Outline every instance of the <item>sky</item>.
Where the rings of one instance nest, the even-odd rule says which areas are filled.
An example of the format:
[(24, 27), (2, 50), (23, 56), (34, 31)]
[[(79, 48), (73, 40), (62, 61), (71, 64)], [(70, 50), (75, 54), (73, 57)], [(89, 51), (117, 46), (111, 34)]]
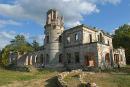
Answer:
[(130, 0), (0, 0), (0, 49), (4, 48), (6, 45), (10, 43), (10, 40), (14, 39), (15, 36), (19, 34), (24, 35), (26, 38), (30, 43), (34, 40), (36, 40), (41, 44), (39, 45), (43, 45), (44, 33), (44, 27), (46, 19), (46, 12), (50, 9), (57, 9), (62, 16), (63, 14), (64, 19), (65, 29), (70, 29), (68, 28), (73, 27), (80, 24), (84, 24), (88, 26), (96, 27), (105, 31), (111, 33), (120, 26), (124, 24), (130, 24)]

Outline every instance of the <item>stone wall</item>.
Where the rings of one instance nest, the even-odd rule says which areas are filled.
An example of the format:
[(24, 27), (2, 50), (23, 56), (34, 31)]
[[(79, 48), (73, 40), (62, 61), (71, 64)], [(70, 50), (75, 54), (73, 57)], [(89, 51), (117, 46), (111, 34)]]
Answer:
[(121, 48), (117, 48), (119, 49), (114, 49), (114, 53), (113, 51), (114, 56), (113, 59), (114, 63), (119, 64), (121, 66), (125, 66), (126, 64), (125, 49)]
[(79, 74), (83, 71), (79, 69), (77, 70), (73, 70), (70, 72), (63, 72), (58, 75), (58, 85), (61, 87), (69, 87), (69, 84), (68, 86), (67, 82), (64, 81), (64, 78), (69, 75)]
[(98, 52), (97, 50), (98, 54), (98, 63), (99, 67), (101, 67), (105, 65), (107, 65), (109, 67), (110, 65), (110, 68), (113, 64), (113, 48), (111, 46), (105, 45), (99, 43), (97, 44), (97, 48)]
[[(97, 47), (96, 43), (92, 43), (94, 44), (88, 44), (84, 45), (74, 46), (67, 48), (65, 48), (64, 54), (64, 58), (66, 58), (65, 61), (67, 64), (67, 66), (72, 67), (76, 69), (76, 68), (80, 68), (85, 65), (85, 61), (87, 61), (86, 58), (86, 57), (90, 57), (88, 58), (92, 57), (93, 58), (95, 62), (95, 66), (98, 66), (97, 58), (98, 59), (97, 49), (96, 45)], [(79, 63), (76, 63), (75, 54), (76, 52), (79, 53)], [(71, 63), (66, 62), (69, 61), (67, 59), (67, 55), (68, 53), (71, 54), (71, 59), (70, 57)]]
[(46, 61), (44, 59), (44, 52), (42, 51), (37, 51), (39, 52), (27, 53), (23, 55), (21, 55), (21, 58), (20, 56), (18, 60), (17, 58), (17, 65), (20, 66), (24, 66), (31, 65), (35, 67), (39, 67), (44, 66)]
[[(70, 72), (63, 72), (59, 74), (57, 78), (58, 78), (57, 84), (58, 82), (59, 87), (69, 87), (70, 86), (66, 81), (65, 83), (64, 78), (66, 78), (67, 76), (71, 76), (70, 77), (74, 75), (78, 75), (79, 80), (81, 85), (81, 87), (86, 87), (87, 86), (87, 82), (83, 79), (88, 75), (93, 75), (96, 73), (92, 72), (83, 72), (83, 71), (79, 69), (77, 70), (73, 70)], [(91, 87), (98, 87), (97, 84), (90, 82), (89, 82), (91, 85)], [(91, 79), (90, 77), (89, 79)]]

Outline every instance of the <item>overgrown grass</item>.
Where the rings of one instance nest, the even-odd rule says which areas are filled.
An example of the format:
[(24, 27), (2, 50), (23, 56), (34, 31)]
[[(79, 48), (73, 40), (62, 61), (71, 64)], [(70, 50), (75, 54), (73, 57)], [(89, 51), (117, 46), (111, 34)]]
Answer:
[[(92, 83), (96, 83), (99, 87), (130, 87), (130, 66), (126, 65), (128, 66), (120, 68), (119, 69), (115, 69), (107, 70), (102, 72), (98, 72), (94, 74), (89, 74), (87, 73), (83, 78), (83, 79), (86, 83), (88, 82)], [(68, 84), (77, 84), (79, 82), (78, 79), (73, 77), (73, 75), (67, 75), (69, 76), (65, 77), (64, 81), (68, 82)]]
[(85, 80), (87, 84), (87, 82), (95, 83), (100, 87), (130, 87), (130, 75), (129, 74), (119, 73), (96, 73), (91, 75), (87, 74), (84, 78), (84, 82)]
[(46, 78), (52, 74), (54, 73), (54, 71), (50, 69), (39, 69), (38, 71), (34, 72), (25, 72), (13, 71), (1, 69), (0, 72), (0, 86), (3, 85), (11, 83), (14, 81), (26, 81), (35, 79)]
[[(56, 76), (57, 74), (54, 73), (58, 73), (56, 71), (52, 69), (48, 69), (44, 68), (45, 69), (38, 69), (37, 71), (33, 72), (25, 72), (13, 71), (2, 69), (0, 69), (0, 86), (5, 85), (12, 83), (16, 81), (17, 82), (28, 81), (30, 82), (26, 84), (32, 84), (32, 80), (37, 80), (39, 84), (39, 80), (42, 79), (50, 77), (50, 78), (44, 81), (45, 82), (49, 84), (46, 84), (47, 87), (54, 87), (54, 86), (56, 82)], [(97, 84), (100, 87), (130, 87), (130, 66), (127, 66), (119, 69), (115, 69), (113, 72), (113, 70), (108, 72), (95, 73), (95, 74), (85, 76), (84, 79), (85, 82), (89, 81), (93, 83), (93, 82)], [(64, 80), (68, 82), (72, 87), (74, 87), (75, 84), (80, 84), (79, 81), (77, 74), (73, 74), (72, 76), (67, 76)], [(43, 83), (41, 80), (41, 84), (41, 85), (45, 86), (45, 84), (42, 84)], [(31, 87), (35, 87), (37, 86), (33, 86)], [(55, 74), (54, 76), (51, 75)], [(21, 82), (20, 84), (22, 84)], [(24, 87), (26, 87), (25, 85)]]

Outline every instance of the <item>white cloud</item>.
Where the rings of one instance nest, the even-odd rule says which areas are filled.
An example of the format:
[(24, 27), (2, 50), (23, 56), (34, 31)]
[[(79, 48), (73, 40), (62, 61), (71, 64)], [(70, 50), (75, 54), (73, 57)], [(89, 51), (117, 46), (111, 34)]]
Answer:
[(130, 25), (130, 22), (127, 24)]
[(103, 4), (107, 3), (114, 4), (114, 5), (118, 4), (123, 0), (89, 0), (90, 2)]
[(44, 22), (45, 24), (46, 13), (49, 9), (53, 8), (59, 10), (62, 14), (64, 17), (66, 26), (67, 25), (71, 25), (72, 22), (72, 25), (76, 23), (74, 22), (81, 22), (79, 21), (83, 20), (83, 15), (88, 15), (92, 13), (97, 13), (101, 10), (98, 9), (96, 4), (99, 3), (107, 3), (116, 4), (121, 2), (121, 0), (36, 0), (38, 1), (34, 0), (17, 0), (17, 1), (13, 3), (15, 4), (0, 4), (0, 14), (1, 14), (13, 17), (13, 18), (24, 19), (32, 19), (39, 22), (39, 23), (43, 23)]
[(38, 35), (36, 36), (30, 36), (29, 39), (33, 41), (34, 40), (35, 40), (41, 45), (43, 45), (44, 37), (46, 36), (42, 35)]
[(9, 32), (4, 31), (0, 32), (0, 49), (1, 49), (7, 45), (7, 43), (8, 45), (13, 38), (14, 40), (14, 35), (15, 37), (16, 33), (12, 31)]
[(45, 22), (46, 14), (47, 11), (52, 8), (56, 9), (60, 11), (64, 17), (66, 25), (67, 23), (71, 23), (69, 25), (72, 23), (83, 20), (83, 15), (87, 15), (95, 12), (99, 12), (99, 10), (96, 5), (97, 4), (92, 3), (87, 0), (36, 0), (38, 1), (34, 0), (19, 0), (13, 4), (0, 4), (0, 14), (13, 17), (13, 18), (24, 19), (32, 19), (37, 21), (41, 23)]
[(10, 20), (0, 19), (0, 28), (2, 28), (8, 25), (19, 26), (23, 25), (22, 24), (16, 21), (9, 19)]
[[(77, 25), (80, 24), (80, 21), (83, 20), (83, 15), (89, 15), (93, 13), (97, 13), (100, 12), (100, 9), (98, 9), (97, 4), (104, 3), (108, 3), (115, 4), (120, 3), (121, 0), (18, 0), (13, 3), (9, 4), (0, 4), (0, 15), (3, 15), (12, 18), (11, 20), (0, 20), (0, 26), (9, 25), (19, 25), (21, 24), (16, 21), (13, 20), (16, 19), (14, 20), (18, 19), (23, 20), (30, 19), (39, 22), (40, 24), (45, 23), (46, 16), (46, 12), (51, 8), (56, 9), (64, 16), (65, 25), (70, 27), (71, 26)], [(17, 34), (14, 32), (0, 32), (0, 49), (2, 48), (9, 43), (9, 41)], [(33, 37), (29, 34), (25, 34), (25, 37), (28, 39), (35, 38), (39, 43), (43, 43), (43, 36), (41, 35), (37, 36), (33, 36)]]
[(100, 0), (105, 3), (106, 3), (106, 2), (114, 4), (117, 4), (121, 2), (121, 0)]
[(77, 21), (72, 23), (70, 22), (69, 24), (69, 22), (66, 24), (68, 29), (69, 28), (72, 26), (73, 27), (74, 26), (81, 25), (80, 21)]

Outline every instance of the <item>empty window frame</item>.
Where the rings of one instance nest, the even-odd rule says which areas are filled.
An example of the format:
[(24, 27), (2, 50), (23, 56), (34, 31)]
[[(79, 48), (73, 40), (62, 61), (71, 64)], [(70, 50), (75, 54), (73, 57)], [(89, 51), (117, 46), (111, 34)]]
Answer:
[(92, 41), (92, 34), (89, 34), (89, 38), (91, 44)]
[(80, 63), (80, 61), (79, 52), (75, 52), (75, 63)]

